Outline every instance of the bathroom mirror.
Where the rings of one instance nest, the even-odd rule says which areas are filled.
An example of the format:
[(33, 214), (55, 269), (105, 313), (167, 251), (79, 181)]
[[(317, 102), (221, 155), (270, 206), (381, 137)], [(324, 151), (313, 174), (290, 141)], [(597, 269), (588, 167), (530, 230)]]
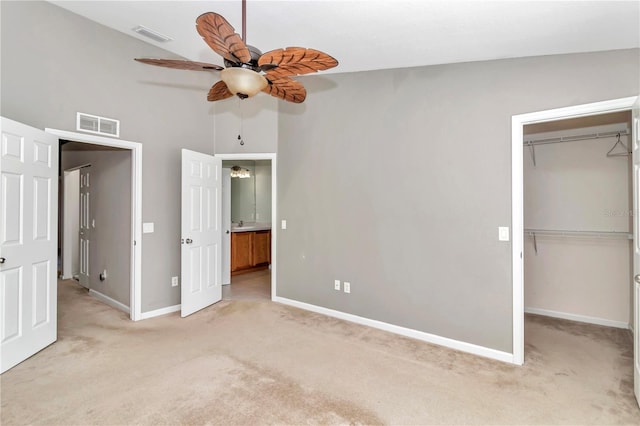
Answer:
[(249, 177), (231, 177), (231, 223), (237, 223), (241, 221), (246, 223), (261, 222), (271, 222), (271, 160), (244, 160), (240, 161), (232, 160), (225, 160), (222, 162), (223, 168), (231, 168), (236, 166), (249, 171)]

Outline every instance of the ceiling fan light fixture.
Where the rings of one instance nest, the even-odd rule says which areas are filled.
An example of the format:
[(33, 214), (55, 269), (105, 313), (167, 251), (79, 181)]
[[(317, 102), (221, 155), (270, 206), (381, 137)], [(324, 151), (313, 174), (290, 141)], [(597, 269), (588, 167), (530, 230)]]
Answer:
[(242, 98), (254, 96), (268, 86), (268, 82), (264, 76), (250, 69), (236, 67), (223, 69), (220, 73), (221, 78), (227, 86), (230, 92)]
[(232, 168), (231, 166), (230, 177), (233, 178), (249, 178), (251, 177), (250, 170), (239, 166), (233, 166)]

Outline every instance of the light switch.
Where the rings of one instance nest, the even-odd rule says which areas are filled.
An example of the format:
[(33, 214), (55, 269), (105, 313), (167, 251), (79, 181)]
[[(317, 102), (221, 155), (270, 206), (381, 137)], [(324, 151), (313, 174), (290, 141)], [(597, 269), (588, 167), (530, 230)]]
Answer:
[(281, 229), (286, 230), (287, 228), (287, 224), (286, 220), (282, 220), (281, 223)]
[(153, 233), (154, 231), (154, 223), (150, 222), (148, 223), (143, 223), (143, 233)]
[(499, 232), (499, 241), (509, 241), (510, 239), (509, 227), (500, 227), (498, 228)]

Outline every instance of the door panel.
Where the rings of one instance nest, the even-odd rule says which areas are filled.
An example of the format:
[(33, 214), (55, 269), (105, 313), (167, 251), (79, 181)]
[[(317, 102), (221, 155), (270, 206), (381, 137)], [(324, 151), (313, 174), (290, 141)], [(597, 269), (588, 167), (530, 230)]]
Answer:
[(181, 315), (184, 317), (221, 300), (222, 296), (221, 287), (222, 278), (221, 261), (221, 245), (222, 241), (221, 222), (221, 161), (211, 156), (183, 149), (182, 154), (182, 208), (181, 283)]
[(14, 121), (2, 118), (2, 131), (0, 171), (1, 178), (0, 193), (0, 246), (2, 261), (0, 265), (0, 318), (2, 322), (0, 343), (2, 351), (1, 368), (2, 373), (36, 353), (56, 340), (57, 314), (57, 296), (56, 263), (57, 253), (58, 141), (56, 137)]
[(80, 259), (79, 282), (84, 288), (89, 288), (90, 284), (90, 249), (91, 239), (90, 200), (91, 196), (90, 189), (90, 181), (91, 171), (90, 166), (80, 168), (80, 213), (79, 211), (80, 221), (79, 237), (80, 243)]
[(637, 98), (632, 110), (632, 152), (633, 174), (633, 204), (634, 208), (633, 215), (633, 229), (634, 237), (633, 264), (634, 276), (633, 289), (634, 317), (633, 322), (634, 330), (634, 392), (639, 406), (640, 404), (640, 297), (640, 97)]
[(222, 285), (230, 284), (231, 278), (231, 204), (231, 185), (230, 168), (222, 168), (222, 232)]

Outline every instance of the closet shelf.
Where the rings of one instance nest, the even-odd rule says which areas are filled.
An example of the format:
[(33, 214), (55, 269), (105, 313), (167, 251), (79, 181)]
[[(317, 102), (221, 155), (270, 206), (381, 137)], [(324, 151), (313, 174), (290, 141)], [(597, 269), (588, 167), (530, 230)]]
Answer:
[(567, 230), (531, 229), (527, 228), (524, 231), (526, 235), (533, 236), (539, 235), (542, 236), (555, 236), (578, 237), (612, 238), (634, 239), (632, 233), (615, 231), (589, 231)]
[[(539, 139), (532, 138), (528, 139), (524, 138), (523, 145), (529, 147), (531, 155), (533, 166), (536, 166), (535, 146), (542, 145), (577, 141), (604, 138), (617, 137), (618, 139), (615, 145), (607, 153), (607, 157), (627, 156), (631, 155), (626, 145), (620, 141), (620, 136), (629, 136), (630, 132), (627, 130), (614, 130), (616, 131), (599, 132), (584, 134), (580, 134), (568, 136)], [(612, 153), (618, 145), (622, 146), (625, 152), (621, 153)]]
[(534, 250), (536, 255), (538, 254), (537, 243), (537, 236), (549, 236), (572, 237), (603, 238), (626, 239), (633, 240), (633, 234), (628, 232), (610, 231), (589, 231), (567, 230), (559, 230), (537, 229), (525, 228), (523, 233), (533, 238)]

